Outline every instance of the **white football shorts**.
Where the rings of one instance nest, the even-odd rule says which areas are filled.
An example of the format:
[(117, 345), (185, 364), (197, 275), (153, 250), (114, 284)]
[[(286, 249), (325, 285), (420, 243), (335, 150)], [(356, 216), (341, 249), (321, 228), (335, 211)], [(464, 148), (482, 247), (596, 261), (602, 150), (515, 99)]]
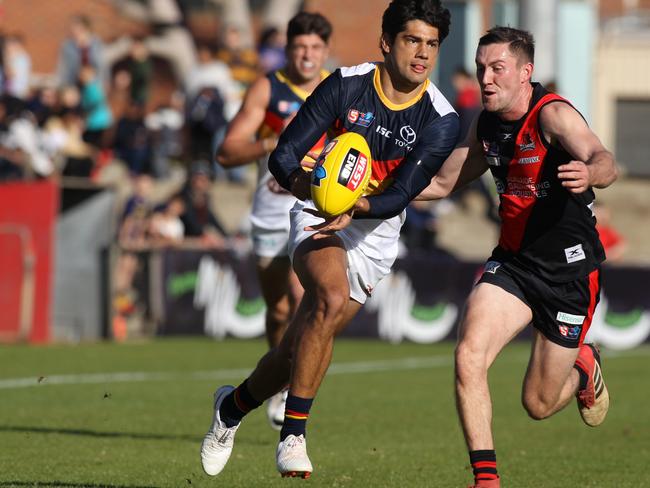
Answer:
[[(400, 230), (405, 220), (405, 212), (389, 219), (354, 219), (350, 225), (342, 230), (337, 232), (337, 236), (341, 239), (347, 251), (348, 265), (347, 271), (350, 288), (350, 297), (363, 305), (376, 286), (389, 272), (398, 254), (398, 245)], [(308, 200), (304, 202), (298, 200), (290, 212), (291, 228), (289, 242), (289, 254), (292, 259), (299, 244), (312, 235), (314, 231), (305, 231), (304, 227), (320, 223), (324, 220), (303, 211), (304, 208), (315, 208), (313, 202)]]

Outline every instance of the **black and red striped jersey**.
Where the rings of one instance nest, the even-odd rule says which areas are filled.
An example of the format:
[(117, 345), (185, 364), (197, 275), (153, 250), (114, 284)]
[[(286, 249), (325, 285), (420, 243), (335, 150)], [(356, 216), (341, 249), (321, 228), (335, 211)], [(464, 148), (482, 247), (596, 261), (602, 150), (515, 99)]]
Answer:
[(372, 158), (372, 173), (368, 191), (370, 206), (369, 218), (386, 218), (399, 214), (429, 183), (457, 142), (459, 128), (458, 117), (451, 105), (437, 88), (427, 80), (418, 94), (408, 102), (400, 105), (394, 104), (385, 96), (381, 87), (379, 64), (366, 63), (357, 66), (338, 69), (318, 86), (283, 133), (277, 148), (269, 158), (269, 168), (280, 184), (287, 189), (289, 175), (300, 168), (299, 161), (324, 131), (328, 130), (335, 136), (348, 131), (358, 132), (368, 141)]
[(544, 136), (539, 119), (540, 110), (549, 103), (570, 103), (560, 96), (550, 93), (540, 84), (533, 83), (533, 94), (528, 112), (518, 121), (503, 122), (497, 114), (484, 111), (480, 114), (477, 129), (477, 136), (496, 184), (500, 199), (499, 213), (502, 221), (499, 242), (493, 253), (494, 261), (513, 260), (545, 279), (554, 282), (567, 282), (586, 275), (598, 266), (606, 257), (599, 240), (591, 207), (595, 197), (591, 189), (581, 194), (573, 194), (562, 187), (557, 167), (574, 159), (568, 152), (549, 143)]

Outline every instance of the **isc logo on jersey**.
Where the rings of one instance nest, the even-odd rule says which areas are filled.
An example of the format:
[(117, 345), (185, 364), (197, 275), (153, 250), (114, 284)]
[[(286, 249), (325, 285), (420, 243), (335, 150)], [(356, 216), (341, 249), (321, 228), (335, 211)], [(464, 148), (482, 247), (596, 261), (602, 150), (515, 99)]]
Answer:
[(317, 168), (312, 172), (311, 191), (312, 199), (319, 211), (326, 215), (333, 216), (341, 214), (350, 209), (366, 190), (371, 174), (371, 163), (370, 150), (366, 141), (361, 135), (353, 132), (348, 132), (339, 136), (330, 142), (318, 159)]

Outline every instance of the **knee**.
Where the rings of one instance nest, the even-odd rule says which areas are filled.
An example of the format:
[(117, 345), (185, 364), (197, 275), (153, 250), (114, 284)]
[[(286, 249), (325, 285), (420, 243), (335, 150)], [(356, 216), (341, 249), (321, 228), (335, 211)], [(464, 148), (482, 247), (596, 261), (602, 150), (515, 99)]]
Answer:
[(343, 290), (328, 290), (318, 294), (312, 310), (312, 317), (311, 326), (318, 328), (323, 327), (327, 330), (334, 330), (334, 326), (341, 320), (344, 315), (347, 304), (349, 300), (349, 293)]
[(267, 319), (267, 323), (282, 325), (287, 324), (290, 319), (290, 306), (287, 299), (283, 299), (285, 300), (280, 300), (268, 308), (266, 314)]
[(553, 402), (538, 392), (525, 392), (522, 396), (522, 403), (524, 408), (531, 419), (539, 421), (549, 417), (552, 414)]
[(487, 372), (488, 368), (485, 349), (476, 344), (466, 340), (461, 340), (455, 350), (455, 368), (456, 380), (461, 383), (467, 383), (487, 377)]

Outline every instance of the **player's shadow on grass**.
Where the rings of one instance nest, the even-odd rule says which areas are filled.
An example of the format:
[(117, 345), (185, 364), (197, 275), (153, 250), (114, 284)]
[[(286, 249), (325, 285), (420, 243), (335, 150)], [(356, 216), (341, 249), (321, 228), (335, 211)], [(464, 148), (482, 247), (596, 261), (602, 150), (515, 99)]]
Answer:
[(180, 435), (128, 432), (106, 432), (87, 429), (69, 428), (33, 427), (25, 426), (4, 426), (0, 425), (0, 432), (18, 432), (42, 434), (61, 434), (91, 437), (106, 438), (127, 438), (143, 440), (184, 440), (194, 442), (200, 442), (203, 436), (187, 435), (178, 434)]
[(128, 485), (99, 484), (93, 483), (76, 483), (57, 481), (5, 481), (0, 483), (0, 487), (30, 487), (34, 488), (45, 487), (76, 488), (159, 488), (154, 486)]
[[(202, 441), (203, 435), (198, 436), (196, 435), (178, 434), (174, 435), (170, 434), (143, 433), (129, 432), (112, 432), (98, 431), (89, 429), (69, 428), (37, 427), (0, 425), (0, 432), (16, 432), (42, 434), (58, 434), (102, 438), (126, 438), (138, 440), (159, 440), (186, 441), (195, 443)], [(263, 445), (269, 444), (267, 441), (263, 441), (256, 439), (244, 438), (239, 440), (238, 444)], [(8, 486), (1, 484), (0, 486)]]

